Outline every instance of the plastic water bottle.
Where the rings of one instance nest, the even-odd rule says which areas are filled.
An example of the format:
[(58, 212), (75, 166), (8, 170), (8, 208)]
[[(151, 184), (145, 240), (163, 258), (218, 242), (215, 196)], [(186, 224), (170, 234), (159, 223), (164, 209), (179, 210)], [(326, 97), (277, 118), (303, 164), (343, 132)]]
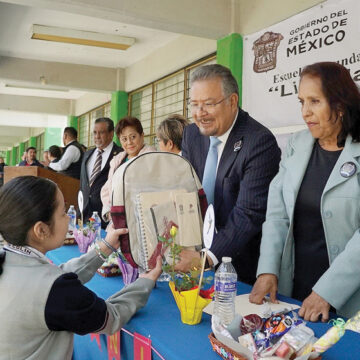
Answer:
[(231, 262), (233, 258), (229, 257), (223, 257), (222, 262), (215, 274), (215, 292), (214, 315), (218, 316), (220, 320), (221, 324), (227, 325), (231, 323), (234, 318), (235, 314), (235, 301), (237, 290), (237, 274)]
[(74, 205), (70, 205), (70, 206), (68, 210), (67, 215), (68, 215), (70, 219), (69, 224), (69, 231), (74, 231), (76, 227), (76, 211), (74, 207)]
[(100, 240), (101, 240), (101, 220), (99, 216), (97, 211), (94, 211), (92, 215), (92, 217), (95, 221), (94, 222), (94, 227), (96, 230), (96, 236), (95, 241)]

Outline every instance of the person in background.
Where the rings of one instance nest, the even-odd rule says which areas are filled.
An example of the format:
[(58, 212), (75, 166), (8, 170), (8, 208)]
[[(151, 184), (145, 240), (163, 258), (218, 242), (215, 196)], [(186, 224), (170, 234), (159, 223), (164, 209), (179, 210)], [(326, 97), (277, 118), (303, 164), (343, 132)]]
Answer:
[(2, 186), (4, 181), (4, 168), (6, 165), (3, 157), (0, 157), (0, 186)]
[(56, 171), (63, 173), (65, 175), (80, 179), (81, 165), (83, 154), (83, 150), (81, 146), (77, 140), (77, 130), (72, 127), (65, 127), (63, 135), (63, 142), (65, 146), (62, 156), (59, 161), (50, 163), (49, 167)]
[(26, 151), (24, 151), (21, 157), (21, 161), (25, 161), (26, 159), (26, 155), (27, 155)]
[(7, 242), (0, 252), (0, 293), (7, 296), (0, 296), (0, 357), (5, 359), (29, 359), (46, 360), (51, 358), (68, 360), (72, 359), (73, 349), (74, 333), (82, 335), (92, 333), (112, 334), (121, 330), (122, 326), (141, 308), (145, 305), (150, 294), (161, 271), (161, 256), (158, 257), (156, 267), (148, 273), (142, 274), (138, 280), (104, 300), (83, 285), (93, 277), (97, 270), (111, 253), (110, 247), (117, 249), (119, 245), (118, 236), (127, 232), (127, 229), (110, 229), (106, 237), (107, 246), (103, 240), (96, 243), (95, 248), (79, 258), (73, 259), (58, 267), (48, 261), (45, 255), (48, 251), (62, 247), (68, 227), (69, 219), (66, 213), (63, 195), (55, 183), (47, 179), (31, 176), (15, 177), (0, 189), (0, 233)]
[[(230, 70), (223, 66), (215, 64), (199, 67), (192, 74), (190, 84), (190, 106), (194, 124), (185, 127), (182, 145), (182, 156), (190, 161), (203, 185), (208, 202), (214, 205), (216, 233), (207, 257), (208, 265), (217, 265), (224, 256), (230, 256), (238, 275), (238, 280), (251, 284), (255, 282), (261, 235), (261, 227), (265, 217), (269, 184), (279, 170), (280, 152), (274, 136), (268, 129), (252, 118), (244, 111), (238, 107), (238, 85)], [(178, 265), (179, 270), (188, 270), (194, 258), (199, 259), (200, 253), (184, 249), (180, 254), (181, 260)]]
[(37, 166), (44, 167), (36, 158), (36, 148), (34, 147), (28, 147), (25, 152), (26, 153), (25, 158), (25, 160), (21, 161), (19, 164), (19, 166)]
[(182, 115), (175, 114), (168, 117), (160, 123), (157, 129), (157, 141), (159, 146), (159, 150), (165, 152), (170, 152), (181, 155), (181, 149), (182, 137), (184, 129), (188, 124), (189, 126), (189, 121), (185, 119)]
[(62, 152), (60, 147), (56, 145), (53, 145), (49, 147), (48, 154), (49, 152), (48, 156), (51, 163), (58, 162), (62, 155)]
[(115, 156), (111, 161), (107, 180), (101, 190), (101, 199), (103, 207), (102, 216), (105, 221), (109, 221), (109, 213), (111, 206), (112, 179), (115, 171), (123, 164), (139, 155), (147, 152), (156, 151), (155, 148), (144, 143), (144, 132), (140, 120), (134, 117), (125, 117), (116, 125), (115, 132), (120, 141), (121, 144), (124, 151)]
[(257, 273), (258, 277), (250, 296), (250, 302), (262, 303), (265, 295), (269, 293), (272, 301), (276, 301), (276, 292), (295, 298), (303, 302), (298, 314), (306, 320), (316, 321), (320, 318), (325, 323), (329, 318), (329, 310), (333, 307), (342, 316), (351, 317), (359, 310), (360, 302), (360, 124), (360, 93), (348, 70), (343, 66), (333, 62), (321, 62), (305, 67), (301, 73), (298, 96), (301, 106), (302, 115), (308, 129), (294, 134), (289, 141), (279, 172), (270, 185), (267, 213), (262, 235), (260, 257)]
[(48, 166), (50, 162), (49, 157), (49, 152), (48, 150), (44, 150), (43, 155), (43, 161), (41, 161), (41, 164), (46, 167), (47, 166)]
[[(83, 214), (84, 222), (88, 221), (94, 211), (98, 212), (100, 217), (102, 213), (102, 204), (100, 194), (101, 189), (107, 180), (110, 167), (110, 163), (114, 156), (115, 156), (123, 150), (113, 142), (114, 132), (114, 124), (112, 120), (108, 118), (97, 118), (95, 122), (93, 133), (95, 148), (88, 151), (84, 154), (81, 170), (80, 185), (80, 190), (82, 191), (84, 200), (83, 209)], [(105, 229), (107, 224), (103, 219), (101, 226)]]

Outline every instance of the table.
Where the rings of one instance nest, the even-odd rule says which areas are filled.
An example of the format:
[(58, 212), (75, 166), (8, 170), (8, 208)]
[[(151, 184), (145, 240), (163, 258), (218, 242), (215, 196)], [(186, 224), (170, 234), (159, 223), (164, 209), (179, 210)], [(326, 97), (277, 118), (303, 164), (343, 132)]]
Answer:
[[(208, 336), (211, 331), (211, 316), (204, 313), (201, 324), (191, 326), (181, 323), (180, 314), (167, 283), (158, 283), (152, 292), (146, 306), (137, 313), (124, 328), (127, 332), (121, 331), (121, 360), (133, 360), (133, 338), (128, 332), (132, 334), (136, 332), (146, 337), (150, 336), (153, 348), (152, 355), (152, 360), (158, 360), (163, 358), (167, 360), (194, 360), (198, 359), (219, 360), (219, 356), (213, 352)], [(347, 330), (342, 339), (323, 355), (323, 360), (351, 360), (360, 359), (360, 334)], [(95, 339), (91, 340), (91, 335), (80, 336), (75, 335), (73, 360), (108, 360), (105, 335), (100, 335), (101, 351), (98, 346)], [(97, 274), (86, 286), (105, 299), (123, 287), (122, 277), (104, 278)], [(56, 265), (80, 255), (78, 247), (74, 246), (65, 246), (47, 253), (47, 255)], [(314, 331), (317, 338), (332, 326), (326, 323), (307, 323)], [(238, 282), (238, 294), (250, 293), (252, 287), (248, 285)], [(279, 296), (280, 300), (296, 303), (298, 301), (283, 296)]]

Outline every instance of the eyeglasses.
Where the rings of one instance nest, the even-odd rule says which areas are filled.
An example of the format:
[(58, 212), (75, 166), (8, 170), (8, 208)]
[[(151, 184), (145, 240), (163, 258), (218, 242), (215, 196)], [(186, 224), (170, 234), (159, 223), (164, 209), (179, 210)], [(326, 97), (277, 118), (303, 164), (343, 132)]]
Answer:
[(228, 98), (232, 95), (230, 95), (223, 98), (223, 99), (215, 103), (207, 102), (199, 104), (201, 103), (198, 103), (189, 101), (188, 104), (192, 112), (195, 112), (200, 110), (201, 109), (204, 111), (209, 112), (214, 111), (212, 110), (216, 108), (215, 107), (223, 102)]
[(124, 136), (120, 137), (120, 142), (123, 143), (127, 143), (131, 141), (131, 142), (135, 140), (137, 137), (137, 135), (133, 134), (132, 135), (126, 136)]

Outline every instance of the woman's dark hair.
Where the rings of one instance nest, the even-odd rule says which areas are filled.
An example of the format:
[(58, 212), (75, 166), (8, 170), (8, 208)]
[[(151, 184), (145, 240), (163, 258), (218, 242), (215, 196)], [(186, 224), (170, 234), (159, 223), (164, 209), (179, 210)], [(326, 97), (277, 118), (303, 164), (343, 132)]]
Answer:
[(49, 147), (48, 151), (51, 156), (57, 158), (55, 159), (60, 159), (62, 154), (60, 147), (56, 145), (53, 145)]
[(141, 136), (143, 133), (143, 128), (141, 123), (140, 120), (134, 117), (132, 117), (128, 116), (121, 119), (118, 123), (115, 128), (115, 132), (118, 138), (119, 137), (120, 137), (121, 132), (127, 127), (130, 127), (128, 126), (135, 128), (136, 132), (140, 134)]
[[(342, 128), (337, 139), (337, 144), (340, 148), (344, 146), (347, 135), (351, 135), (353, 142), (360, 142), (360, 92), (357, 86), (353, 80), (348, 70), (343, 66), (334, 62), (320, 62), (305, 67), (300, 74), (301, 79), (305, 76), (317, 77), (320, 79), (323, 93), (326, 98), (333, 113), (336, 114), (336, 121), (338, 121), (339, 117), (342, 122)], [(338, 114), (343, 113), (342, 117)]]
[(0, 188), (0, 233), (6, 242), (14, 245), (23, 246), (27, 244), (27, 236), (30, 229), (36, 222), (41, 221), (51, 226), (51, 220), (57, 205), (56, 197), (57, 185), (53, 182), (47, 179), (31, 176), (21, 176), (13, 179)]
[(184, 129), (189, 123), (182, 115), (175, 114), (168, 117), (161, 122), (157, 130), (157, 136), (164, 142), (165, 146), (170, 139), (176, 147), (181, 150), (182, 137)]

